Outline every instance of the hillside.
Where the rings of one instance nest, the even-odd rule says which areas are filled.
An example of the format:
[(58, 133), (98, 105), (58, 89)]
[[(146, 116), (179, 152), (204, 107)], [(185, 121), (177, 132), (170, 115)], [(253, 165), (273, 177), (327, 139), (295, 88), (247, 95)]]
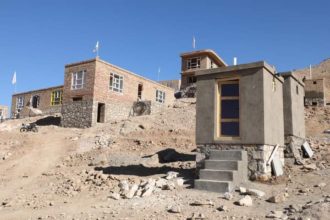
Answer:
[[(265, 183), (254, 182), (244, 186), (264, 191), (266, 196), (260, 197), (252, 196), (253, 207), (236, 206), (236, 201), (243, 197), (240, 193), (234, 192), (225, 198), (221, 194), (199, 191), (191, 188), (195, 170), (194, 154), (195, 144), (195, 99), (181, 99), (161, 113), (102, 124), (95, 127), (86, 129), (64, 128), (53, 125), (39, 126), (39, 133), (19, 133), (20, 123), (32, 122), (41, 118), (33, 118), (8, 121), (0, 124), (0, 187), (0, 219), (169, 219), (184, 219), (200, 215), (208, 219), (263, 219), (273, 211), (281, 216), (295, 218), (326, 219), (330, 214), (330, 134), (323, 134), (323, 130), (329, 127), (329, 110), (324, 108), (316, 110), (312, 108), (307, 109), (306, 118), (307, 131), (311, 145), (315, 152), (314, 158), (305, 160), (305, 166), (299, 166), (288, 163), (285, 176)], [(273, 195), (285, 195), (284, 201), (276, 204), (265, 201)], [(137, 186), (141, 196), (130, 197), (129, 190)], [(147, 187), (151, 185), (157, 186), (151, 194)], [(168, 171), (178, 172), (178, 179), (173, 172), (167, 176)], [(168, 180), (162, 177), (168, 176)]]

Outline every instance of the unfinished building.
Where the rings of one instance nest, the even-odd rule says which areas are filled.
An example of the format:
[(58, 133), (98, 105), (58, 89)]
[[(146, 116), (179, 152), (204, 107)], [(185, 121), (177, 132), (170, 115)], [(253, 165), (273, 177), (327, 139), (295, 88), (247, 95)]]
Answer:
[(328, 102), (330, 105), (330, 100), (327, 99), (326, 79), (324, 78), (321, 78), (317, 79), (306, 79), (304, 80), (305, 86), (305, 101), (304, 101), (306, 106), (325, 106)]
[(145, 102), (143, 106), (152, 112), (156, 112), (172, 103), (174, 99), (174, 89), (168, 87), (143, 77), (124, 69), (106, 62), (98, 58), (89, 60), (65, 65), (64, 81), (64, 85), (50, 88), (14, 94), (12, 98), (12, 116), (17, 118), (33, 116), (36, 114), (54, 114), (61, 113), (61, 124), (65, 127), (88, 127), (114, 119), (124, 119), (133, 114), (133, 106), (135, 102), (140, 101)]
[(195, 180), (195, 188), (221, 192), (229, 191), (236, 185), (247, 179), (262, 179), (269, 178), (272, 174), (281, 175), (283, 171), (285, 142), (285, 136), (296, 136), (305, 139), (304, 123), (303, 84), (291, 74), (287, 74), (284, 78), (276, 73), (275, 69), (265, 62), (258, 62), (196, 71), (197, 83), (196, 124), (196, 142), (198, 151), (197, 164), (200, 179)]
[(191, 85), (196, 83), (197, 78), (196, 77), (196, 71), (203, 69), (209, 69), (228, 66), (227, 65), (213, 50), (207, 49), (206, 50), (202, 50), (183, 53), (179, 56), (181, 56), (181, 89), (183, 89)]
[(8, 118), (8, 106), (0, 105), (0, 121), (1, 121)]

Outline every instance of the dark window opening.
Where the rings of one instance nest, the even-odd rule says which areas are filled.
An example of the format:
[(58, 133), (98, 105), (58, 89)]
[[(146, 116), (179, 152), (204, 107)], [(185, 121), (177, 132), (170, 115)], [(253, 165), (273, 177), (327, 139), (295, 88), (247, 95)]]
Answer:
[(240, 117), (239, 110), (240, 112), (239, 105), (239, 86), (238, 79), (234, 81), (220, 82), (219, 85), (219, 106), (220, 104), (219, 113), (220, 121), (219, 128), (220, 132), (219, 135), (223, 137), (239, 137), (239, 115)]
[(105, 104), (103, 103), (98, 103), (97, 116), (97, 122), (100, 123), (104, 123), (105, 119)]
[(38, 108), (40, 100), (40, 96), (36, 95), (32, 97), (32, 107), (34, 108)]
[(314, 106), (317, 106), (317, 102), (312, 102), (313, 107)]
[(313, 81), (313, 84), (317, 84), (317, 82), (315, 81)]
[(73, 99), (71, 99), (75, 102), (76, 101), (82, 101), (82, 97), (73, 97)]
[(296, 89), (296, 94), (299, 95), (299, 89), (297, 84)]
[(197, 79), (197, 77), (195, 76), (188, 76), (188, 84), (191, 84), (196, 83)]
[(142, 97), (143, 85), (142, 84), (138, 84), (138, 99), (140, 99), (141, 101)]

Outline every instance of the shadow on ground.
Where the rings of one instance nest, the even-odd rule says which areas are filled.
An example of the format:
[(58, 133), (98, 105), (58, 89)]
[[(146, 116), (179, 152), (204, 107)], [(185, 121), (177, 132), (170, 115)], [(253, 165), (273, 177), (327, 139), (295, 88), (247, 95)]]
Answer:
[(167, 149), (162, 150), (152, 155), (145, 156), (142, 158), (149, 158), (157, 154), (158, 155), (159, 163), (165, 163), (181, 161), (195, 161), (196, 155), (192, 154), (186, 154), (177, 152), (175, 149), (171, 148), (167, 148)]
[(61, 121), (61, 117), (49, 116), (44, 118), (43, 118), (36, 121), (36, 125), (41, 126), (47, 126), (51, 125), (60, 126)]

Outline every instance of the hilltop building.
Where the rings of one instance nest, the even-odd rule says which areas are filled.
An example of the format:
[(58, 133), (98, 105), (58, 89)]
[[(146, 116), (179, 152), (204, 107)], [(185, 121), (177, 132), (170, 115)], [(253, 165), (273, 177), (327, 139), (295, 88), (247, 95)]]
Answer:
[(8, 106), (0, 105), (0, 121), (1, 121), (8, 118)]
[(148, 102), (152, 112), (157, 111), (173, 102), (174, 98), (174, 90), (170, 88), (102, 60), (98, 58), (65, 65), (64, 81), (64, 85), (55, 87), (15, 94), (12, 96), (12, 115), (15, 117), (28, 117), (37, 114), (62, 114), (61, 124), (65, 127), (88, 127), (114, 119), (122, 119), (126, 118), (133, 113), (132, 108), (135, 102), (140, 101), (144, 101)]

